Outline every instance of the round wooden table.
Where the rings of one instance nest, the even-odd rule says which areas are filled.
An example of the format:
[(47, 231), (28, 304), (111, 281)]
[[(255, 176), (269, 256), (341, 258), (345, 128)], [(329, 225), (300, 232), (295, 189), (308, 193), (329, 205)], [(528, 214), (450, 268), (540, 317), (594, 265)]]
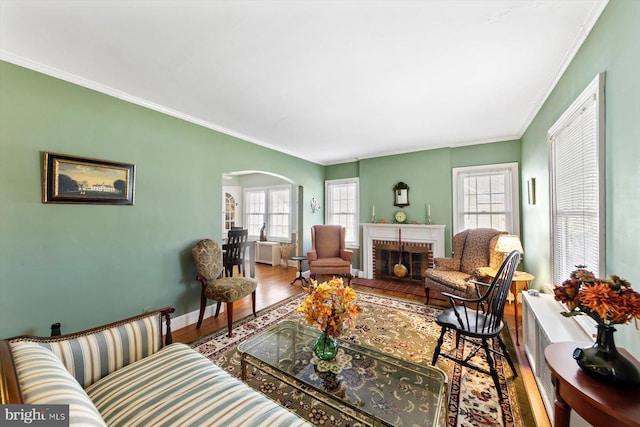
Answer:
[(308, 258), (305, 256), (293, 256), (288, 259), (290, 259), (298, 262), (298, 274), (290, 284), (294, 285), (297, 280), (300, 280), (301, 284), (303, 287), (307, 284), (307, 280), (302, 274), (302, 262), (306, 260)]
[[(555, 387), (556, 399), (554, 403), (553, 427), (570, 427), (570, 414), (572, 409), (594, 426), (618, 427), (626, 426), (640, 427), (640, 389), (632, 390), (614, 387), (591, 377), (584, 373), (572, 356), (574, 350), (578, 347), (583, 348), (593, 344), (585, 342), (562, 342), (549, 345), (545, 350), (545, 359), (552, 373), (552, 379)], [(632, 360), (640, 369), (640, 363), (636, 360), (624, 349), (618, 348), (619, 352)]]
[[(521, 271), (515, 271), (510, 288), (510, 292), (514, 295), (514, 321), (515, 325), (516, 345), (519, 346), (518, 304), (518, 293), (520, 289), (527, 290), (529, 282), (535, 279), (535, 276), (529, 273)], [(489, 276), (493, 279), (497, 273), (497, 270), (489, 272)]]

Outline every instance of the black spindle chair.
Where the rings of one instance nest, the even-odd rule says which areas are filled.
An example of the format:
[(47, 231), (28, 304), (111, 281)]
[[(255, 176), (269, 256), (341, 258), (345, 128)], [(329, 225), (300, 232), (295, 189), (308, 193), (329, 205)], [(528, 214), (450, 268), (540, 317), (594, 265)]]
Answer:
[[(503, 401), (503, 394), (499, 384), (499, 379), (493, 355), (498, 355), (505, 358), (514, 374), (514, 378), (518, 376), (508, 351), (500, 335), (504, 326), (503, 319), (503, 313), (513, 276), (520, 259), (519, 251), (512, 251), (505, 259), (491, 283), (472, 282), (476, 287), (477, 298), (466, 298), (446, 293), (442, 294), (450, 299), (451, 306), (436, 318), (436, 323), (442, 328), (432, 360), (434, 366), (440, 355), (466, 367), (477, 370), (491, 376), (495, 384), (499, 399)], [(455, 332), (455, 348), (451, 352), (441, 353), (441, 348), (445, 334), (450, 330)], [(481, 350), (482, 349), (489, 368), (488, 370), (469, 361)], [(463, 351), (460, 357), (456, 357), (460, 344), (464, 346), (465, 342), (471, 343), (473, 350), (465, 357)], [(501, 351), (494, 350), (493, 339), (498, 341)]]

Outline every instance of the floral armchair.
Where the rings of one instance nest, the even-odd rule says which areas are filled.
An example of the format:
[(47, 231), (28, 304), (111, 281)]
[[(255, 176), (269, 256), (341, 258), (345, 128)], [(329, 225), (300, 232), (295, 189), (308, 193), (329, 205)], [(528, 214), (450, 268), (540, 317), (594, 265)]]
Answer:
[(449, 258), (435, 258), (435, 268), (428, 268), (425, 273), (425, 293), (428, 305), (430, 298), (430, 289), (441, 292), (445, 292), (462, 297), (473, 298), (477, 297), (475, 286), (468, 280), (488, 281), (489, 273), (498, 270), (503, 260), (504, 254), (495, 251), (495, 247), (500, 234), (506, 234), (508, 232), (487, 228), (465, 230), (453, 236), (453, 256)]

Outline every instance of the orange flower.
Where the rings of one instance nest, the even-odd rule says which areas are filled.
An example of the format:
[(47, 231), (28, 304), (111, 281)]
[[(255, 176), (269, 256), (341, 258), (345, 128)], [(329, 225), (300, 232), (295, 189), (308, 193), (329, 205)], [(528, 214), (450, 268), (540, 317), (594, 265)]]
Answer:
[(312, 281), (312, 287), (307, 290), (309, 296), (304, 299), (296, 311), (304, 314), (306, 322), (317, 327), (333, 337), (338, 337), (342, 332), (345, 325), (349, 327), (353, 327), (355, 317), (362, 309), (354, 303), (358, 295), (352, 288), (344, 286), (342, 278), (333, 278), (332, 280), (318, 284), (316, 281)]
[(640, 316), (640, 294), (631, 289), (631, 284), (625, 280), (615, 275), (608, 280), (598, 279), (590, 272), (579, 266), (577, 270), (571, 273), (571, 278), (567, 280), (560, 286), (554, 288), (555, 299), (566, 304), (569, 311), (562, 314), (569, 316), (586, 314), (593, 318), (597, 323), (603, 325), (624, 324), (634, 320), (637, 329)]
[(589, 286), (585, 286), (581, 291), (579, 300), (583, 308), (584, 308), (598, 315), (602, 319), (608, 318), (610, 314), (614, 312), (614, 308), (619, 302), (618, 294), (610, 288), (608, 284), (600, 282), (598, 282)]

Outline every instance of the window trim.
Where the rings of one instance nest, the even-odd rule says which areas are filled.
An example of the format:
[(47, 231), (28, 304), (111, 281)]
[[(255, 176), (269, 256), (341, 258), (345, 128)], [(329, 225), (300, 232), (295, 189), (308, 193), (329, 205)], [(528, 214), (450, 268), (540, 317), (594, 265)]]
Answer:
[(458, 229), (459, 218), (458, 209), (459, 178), (464, 174), (473, 173), (481, 173), (493, 170), (504, 170), (509, 169), (511, 173), (511, 190), (512, 220), (512, 230), (505, 230), (512, 234), (520, 235), (520, 185), (519, 166), (518, 162), (503, 163), (452, 168), (453, 186), (452, 190), (453, 198), (452, 202), (453, 226), (453, 234), (463, 231)]
[(351, 178), (336, 179), (330, 180), (325, 180), (325, 223), (330, 224), (328, 220), (330, 216), (331, 207), (332, 203), (329, 199), (330, 189), (331, 186), (336, 185), (355, 184), (355, 202), (354, 223), (354, 241), (345, 241), (345, 247), (352, 249), (359, 249), (360, 245), (359, 242), (360, 230), (359, 209), (360, 205), (359, 190), (359, 177), (353, 177)]
[(605, 72), (597, 73), (597, 75), (559, 118), (549, 130), (547, 134), (549, 171), (549, 206), (550, 266), (550, 277), (553, 282), (555, 275), (555, 235), (554, 231), (555, 207), (555, 176), (553, 139), (559, 131), (569, 124), (591, 97), (595, 97), (596, 121), (595, 126), (597, 166), (597, 202), (598, 210), (597, 214), (598, 224), (598, 255), (598, 267), (588, 266), (586, 267), (598, 277), (604, 277), (606, 268), (606, 216), (605, 157), (605, 113), (604, 96)]

